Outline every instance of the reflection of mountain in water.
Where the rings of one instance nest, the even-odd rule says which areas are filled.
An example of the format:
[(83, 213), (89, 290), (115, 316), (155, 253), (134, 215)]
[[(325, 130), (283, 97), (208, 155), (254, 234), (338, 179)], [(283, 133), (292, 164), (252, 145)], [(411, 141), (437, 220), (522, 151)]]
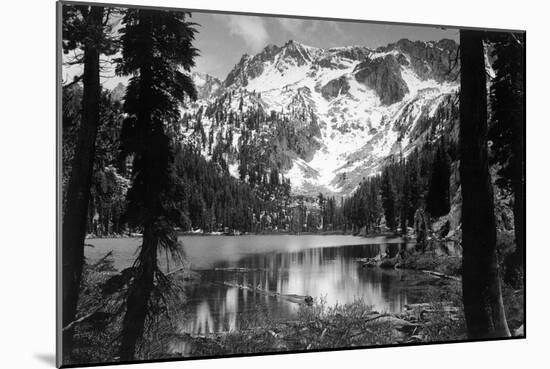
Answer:
[[(292, 294), (313, 296), (318, 299), (324, 299), (329, 306), (348, 303), (360, 298), (375, 310), (395, 312), (400, 311), (407, 302), (407, 291), (400, 286), (399, 280), (403, 271), (362, 268), (356, 259), (375, 256), (382, 251), (394, 255), (400, 246), (396, 245), (373, 245), (332, 247), (302, 250), (297, 252), (256, 254), (247, 256), (238, 261), (217, 263), (213, 269), (202, 271), (202, 282), (195, 290), (189, 302), (189, 319), (182, 323), (181, 331), (196, 334), (229, 331), (252, 325), (268, 313), (271, 318), (289, 318), (299, 309), (297, 304), (261, 293), (223, 285), (224, 282), (250, 286), (287, 295)], [(237, 272), (229, 270), (231, 268), (242, 268)]]

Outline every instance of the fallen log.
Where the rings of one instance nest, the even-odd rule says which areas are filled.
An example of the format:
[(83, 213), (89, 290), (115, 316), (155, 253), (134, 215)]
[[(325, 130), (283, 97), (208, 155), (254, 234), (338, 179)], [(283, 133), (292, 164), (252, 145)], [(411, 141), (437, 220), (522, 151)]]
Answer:
[(242, 273), (258, 271), (265, 271), (268, 269), (256, 268), (247, 268), (239, 267), (235, 267), (233, 268), (216, 268), (213, 270), (218, 271), (222, 271), (231, 272)]
[(108, 257), (112, 256), (113, 253), (112, 250), (108, 252), (105, 255), (92, 265), (94, 267), (99, 265), (107, 259)]
[(447, 275), (443, 273), (437, 272), (436, 271), (422, 270), (422, 272), (433, 276), (445, 279), (448, 279), (456, 281), (461, 281), (461, 278), (455, 276)]
[(236, 288), (253, 292), (257, 292), (271, 297), (281, 298), (290, 302), (301, 304), (312, 305), (314, 299), (310, 296), (306, 296), (293, 294), (281, 294), (277, 292), (268, 291), (263, 289), (258, 286), (255, 287), (242, 284), (231, 283), (227, 282), (223, 282), (223, 286), (224, 285), (228, 287)]
[(69, 330), (78, 324), (82, 323), (87, 320), (89, 319), (102, 308), (107, 304), (107, 300), (105, 300), (105, 301), (94, 309), (89, 313), (85, 315), (80, 318), (73, 321), (62, 328), (62, 331), (66, 331)]

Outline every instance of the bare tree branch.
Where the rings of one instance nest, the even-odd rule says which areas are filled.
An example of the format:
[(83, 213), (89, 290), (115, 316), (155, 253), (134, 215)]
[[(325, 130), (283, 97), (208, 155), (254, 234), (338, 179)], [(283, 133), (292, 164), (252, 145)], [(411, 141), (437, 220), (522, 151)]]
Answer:
[(103, 20), (102, 24), (104, 27), (107, 26), (112, 10), (112, 8), (108, 7), (106, 13), (105, 12), (104, 22)]
[(64, 65), (71, 65), (82, 64), (83, 62), (84, 54), (83, 52), (77, 53), (76, 50), (73, 50), (73, 54), (72, 56), (68, 56), (66, 61), (63, 62)]
[(69, 83), (62, 86), (63, 88), (67, 88), (81, 81), (83, 77), (83, 75), (78, 75), (80, 76), (74, 76), (73, 81)]

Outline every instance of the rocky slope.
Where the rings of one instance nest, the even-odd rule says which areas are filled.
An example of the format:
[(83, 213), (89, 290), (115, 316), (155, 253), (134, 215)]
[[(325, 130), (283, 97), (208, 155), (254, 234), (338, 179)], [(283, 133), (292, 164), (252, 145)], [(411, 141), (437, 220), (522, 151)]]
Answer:
[(247, 180), (252, 176), (263, 175), (276, 168), (291, 181), (292, 193), (313, 195), (320, 191), (328, 194), (347, 195), (355, 189), (362, 178), (377, 173), (382, 163), (391, 155), (406, 155), (422, 142), (434, 139), (453, 123), (453, 112), (458, 104), (456, 94), (458, 89), (456, 60), (457, 44), (449, 39), (436, 42), (415, 42), (404, 40), (374, 50), (359, 46), (324, 49), (307, 46), (292, 40), (281, 46), (269, 45), (256, 55), (244, 55), (222, 82), (213, 77), (197, 74), (192, 75), (199, 90), (199, 100), (183, 108), (185, 141), (200, 148), (205, 156), (223, 162), (235, 176)]

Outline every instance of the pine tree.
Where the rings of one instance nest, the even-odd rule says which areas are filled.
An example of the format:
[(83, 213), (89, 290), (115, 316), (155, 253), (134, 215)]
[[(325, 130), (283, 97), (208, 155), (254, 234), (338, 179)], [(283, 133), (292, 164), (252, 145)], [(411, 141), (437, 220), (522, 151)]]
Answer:
[(135, 359), (136, 344), (142, 335), (155, 280), (160, 284), (165, 283), (165, 278), (158, 266), (157, 255), (160, 247), (177, 253), (180, 249), (174, 227), (182, 223), (182, 214), (175, 206), (177, 198), (177, 181), (174, 174), (172, 136), (179, 129), (179, 103), (187, 96), (196, 99), (196, 91), (190, 76), (181, 72), (181, 68), (189, 71), (198, 52), (192, 45), (196, 31), (192, 23), (186, 22), (187, 13), (171, 11), (143, 9), (129, 9), (123, 18), (122, 41), (122, 57), (117, 68), (118, 74), (131, 76), (126, 93), (124, 108), (128, 116), (123, 125), (121, 136), (122, 152), (126, 155), (133, 155), (133, 182), (128, 194), (127, 216), (131, 226), (143, 228), (143, 240), (139, 255), (134, 265), (134, 274), (128, 293), (125, 315), (122, 328), (120, 354), (121, 361)]
[(418, 153), (416, 149), (409, 157), (407, 161), (407, 179), (408, 185), (409, 203), (407, 217), (409, 224), (413, 224), (414, 220), (414, 215), (420, 204), (422, 196), (422, 187), (421, 180), (419, 176), (419, 172)]
[(484, 35), (483, 31), (467, 30), (460, 30), (461, 89), (460, 94), (460, 171), (462, 190), (462, 218), (463, 276), (462, 282), (464, 308), (468, 337), (474, 339), (497, 337), (505, 337), (510, 335), (507, 324), (502, 299), (496, 249), (496, 224), (495, 220), (492, 185), (488, 167), (487, 138), (487, 99), (483, 39)]
[(450, 186), (450, 162), (446, 150), (444, 141), (441, 141), (437, 148), (432, 167), (427, 198), (427, 205), (428, 211), (432, 217), (439, 217), (448, 213), (450, 209), (450, 194), (449, 190)]
[(513, 209), (516, 250), (506, 258), (505, 281), (517, 288), (523, 283), (523, 270), (525, 247), (524, 215), (525, 197), (524, 191), (525, 179), (524, 136), (525, 112), (524, 101), (525, 97), (524, 74), (523, 76), (525, 57), (525, 42), (523, 34), (516, 34), (499, 32), (491, 34), (490, 39), (494, 46), (493, 56), (495, 60), (493, 67), (496, 71), (496, 75), (491, 86), (490, 97), (492, 113), (489, 136), (493, 143), (492, 148), (494, 160), (500, 164), (498, 184), (510, 190), (514, 196)]
[[(100, 54), (112, 54), (116, 51), (116, 47), (108, 35), (110, 30), (103, 7), (83, 5), (66, 5), (62, 6), (63, 18), (62, 33), (64, 54), (80, 48), (83, 52), (82, 57), (71, 63), (82, 63), (84, 71), (81, 78), (83, 86), (82, 107), (81, 116), (68, 185), (64, 202), (62, 234), (62, 323), (63, 327), (74, 321), (77, 306), (84, 259), (84, 243), (95, 153), (96, 138), (100, 119), (100, 98), (101, 94), (100, 75)], [(63, 357), (65, 361), (70, 359), (74, 329), (63, 330)]]
[(319, 193), (318, 197), (319, 209), (320, 207), (321, 221), (322, 228), (323, 232), (325, 230), (327, 225), (326, 222), (326, 200), (322, 193)]
[(382, 203), (387, 226), (391, 231), (395, 231), (396, 227), (395, 214), (395, 195), (393, 186), (389, 171), (386, 167), (382, 176), (382, 183), (381, 187), (382, 195)]
[(407, 174), (406, 169), (405, 171), (404, 180), (402, 185), (400, 199), (400, 220), (401, 234), (407, 236), (407, 224), (410, 202), (410, 195), (409, 193), (410, 189), (410, 185), (409, 178)]

